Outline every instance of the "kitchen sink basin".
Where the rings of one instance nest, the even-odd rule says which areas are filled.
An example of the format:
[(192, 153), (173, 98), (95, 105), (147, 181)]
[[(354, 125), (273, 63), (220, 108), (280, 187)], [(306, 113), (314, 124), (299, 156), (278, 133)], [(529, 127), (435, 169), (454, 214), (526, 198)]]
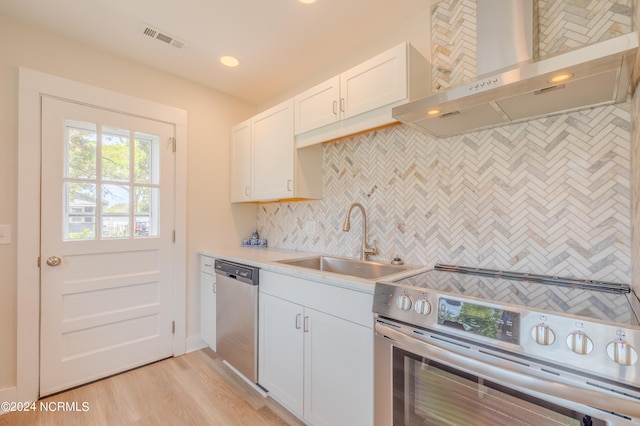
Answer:
[(412, 268), (410, 266), (402, 265), (395, 265), (376, 262), (365, 261), (328, 256), (316, 256), (312, 257), (277, 261), (280, 263), (306, 268), (362, 278), (372, 280), (378, 279), (385, 276), (395, 274)]

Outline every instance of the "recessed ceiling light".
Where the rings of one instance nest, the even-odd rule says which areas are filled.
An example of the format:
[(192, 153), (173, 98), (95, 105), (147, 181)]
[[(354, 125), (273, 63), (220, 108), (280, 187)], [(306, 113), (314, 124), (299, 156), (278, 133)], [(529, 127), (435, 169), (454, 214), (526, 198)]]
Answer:
[(224, 65), (230, 67), (235, 67), (239, 65), (239, 60), (236, 58), (232, 56), (223, 56), (220, 58), (220, 62)]
[(313, 3), (317, 0), (298, 0), (302, 3), (307, 4), (309, 4)]

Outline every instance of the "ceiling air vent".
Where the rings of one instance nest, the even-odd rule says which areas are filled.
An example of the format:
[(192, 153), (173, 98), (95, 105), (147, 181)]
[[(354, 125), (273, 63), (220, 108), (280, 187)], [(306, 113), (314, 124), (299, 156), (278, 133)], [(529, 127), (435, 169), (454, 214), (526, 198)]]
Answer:
[(181, 40), (174, 37), (163, 31), (157, 29), (143, 22), (140, 27), (140, 32), (144, 35), (155, 39), (163, 42), (173, 47), (180, 49), (186, 48), (189, 46), (187, 42)]

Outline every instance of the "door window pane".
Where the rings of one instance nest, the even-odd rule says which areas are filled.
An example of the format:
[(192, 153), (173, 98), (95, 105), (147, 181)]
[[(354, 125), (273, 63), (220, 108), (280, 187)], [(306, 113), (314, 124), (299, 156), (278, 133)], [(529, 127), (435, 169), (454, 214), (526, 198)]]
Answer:
[(135, 182), (140, 183), (152, 183), (159, 184), (158, 155), (159, 151), (158, 148), (159, 140), (158, 136), (139, 132), (135, 132), (134, 166)]
[(66, 120), (65, 177), (93, 179), (96, 175), (96, 157), (97, 135), (96, 124), (92, 123), (70, 120)]
[(153, 236), (157, 236), (158, 234), (159, 193), (158, 188), (146, 187), (136, 187), (135, 190), (134, 205), (136, 225), (135, 228), (135, 237)]
[(102, 189), (102, 238), (106, 239), (117, 238), (124, 238), (130, 236), (130, 207), (130, 187), (126, 185), (103, 184)]
[(64, 240), (82, 240), (95, 239), (96, 235), (95, 231), (96, 215), (96, 185), (88, 183), (68, 182), (64, 183), (65, 211), (65, 221), (63, 225)]
[(129, 131), (103, 126), (102, 143), (102, 176), (104, 180), (113, 181), (130, 181), (130, 156), (131, 158), (129, 139)]

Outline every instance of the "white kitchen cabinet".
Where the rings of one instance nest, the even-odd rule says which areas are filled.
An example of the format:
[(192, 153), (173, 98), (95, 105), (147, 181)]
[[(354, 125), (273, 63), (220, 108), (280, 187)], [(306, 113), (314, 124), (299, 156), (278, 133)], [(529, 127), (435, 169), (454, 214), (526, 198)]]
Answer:
[(200, 255), (200, 287), (201, 291), (200, 298), (200, 331), (201, 339), (206, 342), (211, 349), (216, 350), (216, 278), (215, 273), (214, 258), (204, 255)]
[(302, 147), (330, 140), (395, 122), (391, 115), (391, 110), (393, 106), (429, 95), (429, 73), (427, 60), (408, 43), (403, 43), (302, 93), (295, 96), (295, 130), (297, 147)]
[(259, 383), (291, 411), (299, 417), (303, 418), (304, 391), (303, 382), (304, 366), (303, 361), (304, 337), (302, 327), (304, 312), (303, 306), (261, 292), (259, 307)]
[(259, 358), (259, 383), (276, 399), (310, 425), (373, 425), (373, 338), (371, 304), (371, 295), (298, 278), (262, 271), (260, 291)]
[[(322, 199), (322, 146), (316, 146), (296, 150), (293, 131), (293, 98), (269, 109), (234, 127), (232, 131), (231, 202), (269, 201), (287, 199)], [(252, 182), (248, 186), (247, 181)]]
[(251, 119), (252, 131), (252, 168), (253, 172), (252, 183), (252, 199), (257, 200), (267, 200), (289, 198), (294, 197), (294, 153), (293, 116), (293, 100), (288, 100), (255, 116)]
[(314, 425), (373, 425), (373, 399), (371, 392), (373, 385), (373, 330), (368, 328), (316, 310), (305, 308), (306, 326), (308, 331), (304, 336), (304, 419)]
[(231, 157), (231, 202), (245, 202), (251, 200), (251, 120), (246, 120), (232, 128)]
[(294, 100), (295, 104), (295, 134), (297, 135), (339, 121), (340, 117), (340, 76), (336, 76), (295, 96)]

